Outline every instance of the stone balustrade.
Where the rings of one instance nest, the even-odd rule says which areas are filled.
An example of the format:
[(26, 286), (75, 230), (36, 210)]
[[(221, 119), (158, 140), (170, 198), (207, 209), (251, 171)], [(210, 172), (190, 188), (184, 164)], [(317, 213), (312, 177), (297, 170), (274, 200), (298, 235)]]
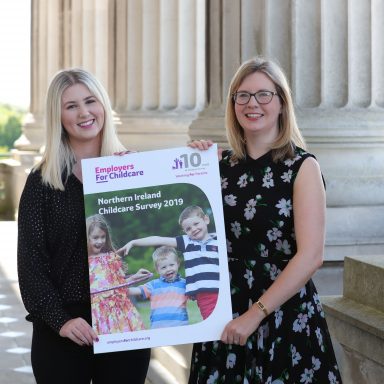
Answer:
[(330, 296), (322, 298), (327, 320), (332, 337), (342, 346), (342, 359), (341, 363), (343, 382), (350, 384), (383, 384), (384, 369), (384, 256), (377, 256), (360, 256), (346, 257), (344, 261), (344, 284), (342, 296)]

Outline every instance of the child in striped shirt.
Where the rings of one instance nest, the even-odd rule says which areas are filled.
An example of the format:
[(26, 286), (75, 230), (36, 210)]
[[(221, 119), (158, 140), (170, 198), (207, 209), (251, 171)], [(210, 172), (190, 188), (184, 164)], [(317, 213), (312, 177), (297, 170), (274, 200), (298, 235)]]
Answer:
[(185, 294), (186, 282), (184, 278), (181, 278), (178, 272), (180, 263), (176, 250), (172, 247), (163, 246), (156, 249), (153, 254), (153, 259), (155, 268), (160, 277), (138, 287), (130, 287), (128, 294), (134, 296), (140, 296), (145, 299), (149, 299), (151, 306), (151, 313), (150, 317), (151, 329), (158, 328), (188, 325), (188, 315), (186, 307), (187, 298)]
[(183, 253), (186, 279), (186, 294), (189, 299), (196, 299), (203, 320), (207, 318), (213, 311), (217, 303), (219, 288), (219, 259), (217, 237), (215, 233), (209, 233), (208, 229), (208, 225), (210, 221), (208, 216), (201, 207), (195, 205), (186, 207), (179, 216), (179, 223), (185, 235), (173, 237), (150, 236), (129, 241), (124, 247), (120, 248), (117, 252), (127, 254), (133, 246), (165, 246), (174, 247), (179, 251)]

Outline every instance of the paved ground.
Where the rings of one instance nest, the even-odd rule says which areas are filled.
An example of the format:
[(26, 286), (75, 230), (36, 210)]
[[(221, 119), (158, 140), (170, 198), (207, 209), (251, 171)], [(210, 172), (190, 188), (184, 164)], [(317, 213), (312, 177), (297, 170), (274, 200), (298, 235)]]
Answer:
[(0, 221), (0, 311), (0, 384), (31, 384), (35, 382), (32, 372), (30, 361), (30, 348), (32, 327), (30, 323), (25, 320), (26, 313), (21, 301), (19, 292), (17, 279), (16, 258), (17, 227), (16, 222), (8, 221), (9, 222)]
[(1, 240), (0, 263), (0, 382), (3, 384), (24, 384), (35, 383), (32, 373), (30, 361), (31, 324), (24, 320), (26, 313), (20, 299), (17, 280), (16, 265), (16, 249), (17, 227), (15, 222), (6, 222), (0, 221), (0, 236)]

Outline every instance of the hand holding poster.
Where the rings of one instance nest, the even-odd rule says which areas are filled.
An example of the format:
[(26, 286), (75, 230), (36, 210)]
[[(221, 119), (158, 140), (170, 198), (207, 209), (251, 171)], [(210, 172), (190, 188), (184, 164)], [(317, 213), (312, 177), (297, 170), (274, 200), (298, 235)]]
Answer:
[(207, 151), (198, 151), (186, 147), (83, 160), (82, 165), (88, 245), (93, 326), (99, 337), (99, 342), (93, 346), (96, 353), (217, 340), (228, 321), (232, 319), (228, 270), (217, 153), (217, 147), (213, 146)]

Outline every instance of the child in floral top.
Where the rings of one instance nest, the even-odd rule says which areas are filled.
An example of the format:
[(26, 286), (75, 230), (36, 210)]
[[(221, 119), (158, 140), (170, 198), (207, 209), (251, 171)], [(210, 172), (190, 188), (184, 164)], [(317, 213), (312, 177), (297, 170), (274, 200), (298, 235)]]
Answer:
[(87, 218), (86, 224), (87, 228), (88, 252), (91, 299), (93, 326), (97, 334), (107, 334), (117, 332), (123, 332), (141, 330), (145, 328), (139, 313), (129, 298), (127, 287), (133, 281), (140, 280), (151, 275), (148, 271), (141, 269), (134, 275), (126, 279), (124, 271), (121, 257), (116, 254), (113, 247), (108, 226), (104, 218), (100, 215), (95, 215)]

